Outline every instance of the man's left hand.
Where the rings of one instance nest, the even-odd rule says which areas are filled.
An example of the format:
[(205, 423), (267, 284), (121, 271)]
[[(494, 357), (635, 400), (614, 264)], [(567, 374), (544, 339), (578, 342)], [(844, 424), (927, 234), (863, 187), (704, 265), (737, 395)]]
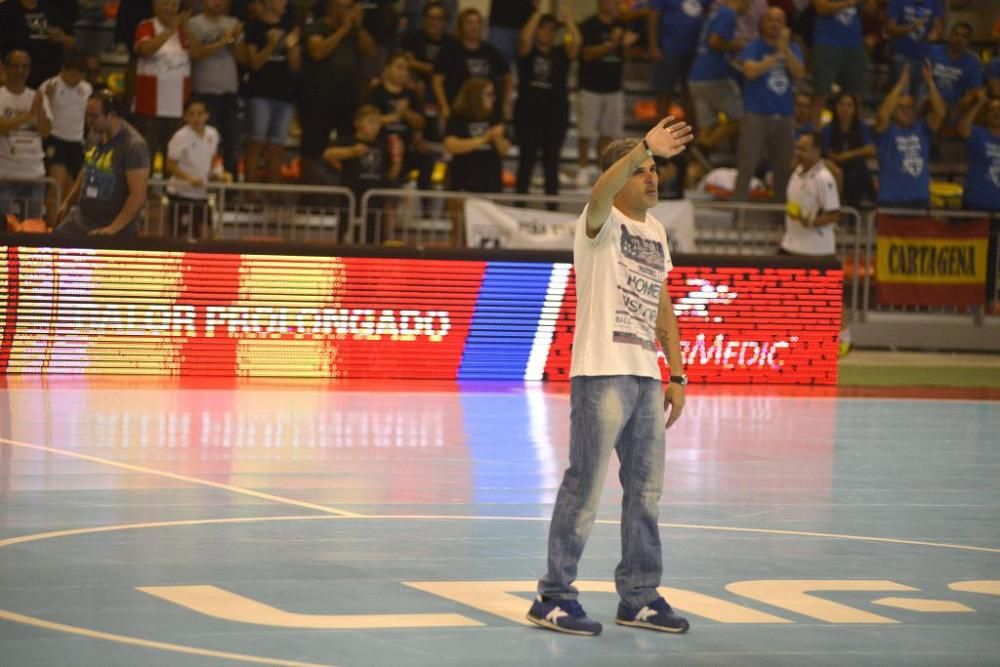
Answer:
[(119, 230), (112, 225), (107, 226), (98, 228), (92, 230), (87, 234), (90, 236), (113, 236), (117, 234)]
[(681, 384), (670, 382), (664, 393), (664, 411), (668, 413), (665, 428), (669, 429), (681, 416), (685, 402), (685, 387)]

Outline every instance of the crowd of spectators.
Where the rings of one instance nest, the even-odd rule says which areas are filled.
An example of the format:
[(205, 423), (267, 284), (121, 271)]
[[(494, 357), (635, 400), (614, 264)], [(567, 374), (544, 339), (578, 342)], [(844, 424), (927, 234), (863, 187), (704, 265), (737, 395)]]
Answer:
[[(610, 141), (625, 135), (629, 117), (624, 82), (627, 61), (649, 61), (659, 112), (685, 113), (698, 131), (692, 153), (702, 168), (736, 166), (734, 198), (748, 199), (752, 178), (765, 176), (774, 200), (783, 200), (796, 161), (796, 137), (815, 134), (816, 147), (848, 205), (928, 206), (931, 157), (942, 156), (967, 164), (966, 206), (1000, 210), (1000, 58), (971, 51), (972, 25), (947, 22), (946, 0), (591, 0), (593, 13), (576, 24), (567, 0), (494, 0), (487, 16), (452, 0), (133, 0), (119, 4), (115, 34), (131, 54), (120, 119), (146, 141), (151, 167), (172, 178), (172, 196), (198, 199), (211, 178), (346, 185), (358, 194), (373, 187), (395, 186), (412, 177), (427, 189), (439, 160), (450, 160), (446, 188), (494, 193), (504, 189), (504, 159), (513, 143), (519, 147), (514, 190), (528, 193), (540, 157), (546, 194), (558, 194), (571, 122), (571, 93), (575, 71), (576, 184), (587, 187), (596, 177), (595, 158)], [(96, 56), (75, 51), (75, 0), (6, 0), (0, 4), (0, 52), (5, 60), (0, 98), (0, 179), (48, 174), (68, 192), (79, 189), (85, 142), (83, 119), (89, 97), (107, 95)], [(871, 81), (872, 63), (883, 63), (891, 78), (881, 88)], [(297, 146), (298, 171), (289, 177), (287, 146)], [(0, 186), (0, 210), (14, 199), (11, 183)]]

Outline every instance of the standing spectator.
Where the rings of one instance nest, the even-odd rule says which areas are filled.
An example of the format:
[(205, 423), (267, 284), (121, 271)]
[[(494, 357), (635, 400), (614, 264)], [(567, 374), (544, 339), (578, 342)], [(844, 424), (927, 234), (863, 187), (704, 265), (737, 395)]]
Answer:
[(99, 139), (85, 154), (83, 167), (76, 181), (60, 207), (57, 219), (62, 221), (55, 231), (55, 235), (68, 237), (99, 235), (134, 237), (138, 235), (138, 222), (146, 200), (150, 165), (150, 152), (143, 137), (123, 119), (124, 112), (121, 102), (107, 92), (94, 94), (88, 102), (86, 116), (89, 128)]
[(748, 0), (747, 6), (744, 12), (740, 14), (737, 19), (735, 38), (747, 44), (757, 39), (761, 36), (761, 26), (767, 12), (769, 5), (767, 0)]
[[(362, 105), (355, 113), (353, 121), (354, 132), (339, 134), (334, 142), (322, 152), (322, 158), (333, 167), (340, 169), (342, 184), (353, 192), (359, 205), (365, 192), (373, 188), (387, 187), (398, 180), (402, 169), (403, 150), (390, 150), (385, 135), (381, 133), (382, 123), (379, 109), (371, 105)], [(375, 217), (367, 220), (366, 241), (375, 241)], [(339, 240), (343, 240), (343, 233), (346, 229), (341, 227)], [(377, 203), (372, 202), (372, 209), (380, 208)]]
[(0, 4), (0, 54), (4, 57), (16, 49), (28, 53), (31, 61), (31, 73), (25, 85), (38, 90), (43, 82), (59, 73), (66, 53), (75, 47), (74, 17), (51, 0), (7, 0)]
[(107, 81), (102, 71), (100, 55), (95, 53), (87, 53), (83, 55), (84, 78), (91, 86), (94, 92), (98, 92), (108, 89)]
[(458, 17), (457, 41), (446, 44), (435, 61), (432, 84), (442, 120), (447, 121), (452, 103), (465, 81), (473, 77), (489, 79), (500, 96), (498, 111), (507, 117), (512, 96), (512, 79), (507, 61), (497, 48), (483, 39), (483, 17), (476, 9), (464, 9)]
[(1000, 55), (993, 58), (987, 65), (985, 73), (985, 78), (989, 97), (996, 99), (1000, 99)]
[(866, 49), (864, 44), (859, 6), (863, 0), (812, 0), (816, 13), (812, 54), (813, 72), (814, 116), (818, 117), (826, 103), (833, 84), (837, 83), (842, 90), (857, 95), (863, 94), (866, 65)]
[(914, 98), (905, 91), (910, 90), (909, 69), (904, 67), (897, 83), (883, 101), (877, 113), (874, 126), (879, 169), (880, 186), (878, 196), (878, 206), (890, 208), (928, 208), (930, 180), (929, 171), (929, 159), (932, 136), (941, 126), (946, 114), (946, 107), (937, 88), (929, 66), (925, 64), (922, 74), (930, 93), (931, 108), (926, 120), (917, 120)]
[(943, 9), (940, 0), (890, 0), (884, 30), (891, 39), (890, 45), (892, 50), (892, 79), (897, 80), (903, 67), (911, 67), (911, 82), (918, 82), (920, 69), (929, 52), (930, 43), (938, 38), (942, 31)]
[(821, 135), (823, 157), (832, 162), (842, 171), (843, 189), (843, 200), (848, 206), (857, 207), (866, 201), (874, 201), (875, 195), (872, 177), (866, 162), (877, 155), (868, 126), (861, 120), (857, 98), (848, 93), (840, 92), (833, 100), (833, 121), (822, 128)]
[(256, 17), (248, 22), (246, 30), (246, 58), (249, 75), (245, 90), (249, 131), (243, 162), (245, 181), (258, 181), (258, 160), (266, 147), (265, 181), (273, 183), (280, 182), (286, 140), (293, 117), (299, 89), (299, 73), (302, 63), (300, 31), (286, 15), (287, 0), (264, 0)]
[[(973, 105), (966, 111), (958, 127), (958, 134), (967, 141), (967, 149), (968, 160), (963, 195), (963, 207), (971, 210), (1000, 211), (1000, 100), (987, 98), (984, 91), (980, 90)], [(985, 107), (986, 112), (985, 125), (974, 125), (973, 121)]]
[[(694, 104), (697, 135), (693, 154), (698, 157), (698, 152), (711, 153), (716, 147), (737, 135), (743, 108), (741, 91), (734, 78), (735, 72), (730, 63), (730, 55), (741, 52), (746, 44), (736, 37), (736, 23), (739, 15), (747, 10), (748, 0), (723, 0), (715, 9), (702, 30), (690, 77), (690, 87)], [(725, 121), (720, 121), (720, 114), (725, 114)]]
[(179, 0), (153, 0), (154, 17), (140, 22), (136, 29), (134, 49), (138, 57), (135, 86), (134, 117), (136, 128), (144, 136), (152, 155), (165, 154), (167, 142), (180, 125), (185, 102), (190, 92), (190, 63), (187, 27), (188, 14), (179, 12)]
[(193, 16), (188, 24), (191, 42), (190, 55), (193, 62), (191, 88), (193, 94), (203, 101), (212, 124), (221, 131), (223, 161), (224, 169), (232, 175), (237, 172), (240, 143), (240, 123), (238, 115), (238, 99), (239, 81), (236, 52), (243, 30), (243, 24), (234, 17), (225, 14), (226, 0), (205, 0), (203, 13)]
[[(405, 148), (404, 174), (406, 169), (417, 169), (420, 174), (418, 184), (422, 189), (430, 186), (430, 176), (433, 160), (423, 144), (422, 133), (426, 125), (426, 118), (420, 113), (421, 105), (420, 98), (409, 86), (409, 69), (406, 54), (396, 53), (389, 58), (380, 78), (365, 97), (364, 104), (375, 106), (381, 114), (381, 131), (385, 135), (389, 148), (397, 151), (397, 146)], [(394, 180), (388, 187), (396, 187), (400, 183)], [(418, 144), (422, 150), (418, 151)]]
[(84, 56), (72, 51), (67, 57), (59, 74), (43, 83), (41, 89), (48, 101), (52, 114), (52, 131), (43, 141), (47, 173), (56, 183), (61, 194), (66, 194), (82, 167), (86, 105), (93, 91), (92, 85), (83, 79)]
[(445, 131), (444, 147), (452, 156), (449, 172), (449, 189), (459, 191), (494, 193), (502, 191), (501, 160), (511, 146), (505, 135), (505, 129), (496, 99), (495, 84), (487, 79), (475, 77), (464, 82), (455, 99), (454, 108)]
[(357, 0), (363, 12), (362, 19), (362, 26), (372, 37), (376, 45), (376, 52), (373, 57), (365, 59), (362, 63), (362, 78), (366, 81), (376, 77), (386, 65), (389, 55), (397, 50), (400, 20), (400, 16), (395, 6), (397, 0)]
[(701, 29), (712, 0), (654, 0), (651, 4), (651, 11), (647, 22), (649, 57), (653, 64), (651, 87), (658, 95), (658, 107), (659, 117), (666, 116), (679, 86), (682, 90), (682, 97), (687, 98), (686, 85), (698, 45)]
[[(660, 122), (641, 140), (616, 141), (600, 159), (605, 170), (590, 193), (589, 203), (575, 225), (574, 252), (578, 304), (571, 363), (569, 465), (560, 484), (549, 530), (546, 574), (538, 581), (537, 594), (527, 614), (528, 620), (546, 629), (591, 637), (602, 632), (602, 624), (587, 617), (579, 601), (579, 589), (574, 586), (580, 561), (598, 513), (612, 451), (617, 453), (623, 494), (621, 518), (621, 559), (613, 574), (619, 601), (615, 622), (621, 625), (677, 634), (687, 632), (690, 623), (675, 612), (659, 592), (663, 571), (658, 506), (664, 482), (665, 431), (683, 414), (686, 380), (677, 321), (666, 283), (672, 264), (665, 228), (648, 211), (657, 204), (657, 178), (654, 154), (666, 159), (678, 154), (691, 137), (687, 128)], [(658, 362), (657, 342), (665, 354), (671, 375), (665, 388)]]
[(424, 90), (419, 90), (420, 95), (433, 102), (431, 91), (431, 78), (434, 72), (434, 63), (446, 44), (455, 40), (446, 30), (450, 14), (445, 4), (437, 0), (433, 0), (425, 5), (422, 16), (421, 27), (408, 32), (402, 39), (402, 48), (408, 59), (409, 65), (415, 81), (420, 83)]
[[(528, 193), (538, 152), (541, 151), (546, 195), (554, 195), (559, 193), (559, 164), (562, 145), (569, 125), (568, 78), (570, 63), (578, 56), (581, 40), (578, 30), (565, 9), (560, 17), (535, 11), (522, 29), (518, 45), (518, 81), (519, 89), (514, 115), (515, 134), (519, 147), (519, 157), (516, 188), (519, 193)], [(567, 27), (569, 39), (559, 39), (561, 24)]]
[(325, 13), (305, 29), (305, 55), (303, 67), (303, 88), (299, 108), (299, 119), (301, 126), (301, 152), (304, 169), (311, 169), (310, 163), (319, 161), (328, 144), (331, 131), (347, 135), (352, 133), (354, 114), (360, 103), (363, 83), (362, 74), (363, 61), (373, 58), (376, 53), (376, 45), (372, 35), (363, 27), (363, 8), (353, 0), (325, 0)]
[[(972, 26), (966, 22), (959, 22), (952, 26), (947, 45), (934, 45), (930, 50), (928, 58), (931, 64), (931, 69), (936, 86), (947, 107), (956, 112), (964, 111), (974, 103), (983, 84), (982, 68), (979, 58), (969, 49), (972, 35)], [(957, 123), (958, 115), (953, 115), (954, 121), (948, 124), (952, 127)]]
[(517, 49), (522, 28), (535, 11), (539, 0), (491, 0), (488, 21), (488, 39), (501, 53), (507, 61), (508, 67), (513, 67), (518, 57)]
[(610, 142), (624, 134), (625, 99), (622, 86), (625, 52), (638, 42), (638, 33), (627, 31), (619, 19), (618, 6), (615, 0), (598, 0), (596, 14), (586, 19), (580, 27), (583, 42), (580, 56), (578, 106), (578, 163), (577, 186), (586, 186), (596, 175), (596, 170), (590, 170), (590, 149), (594, 138), (598, 140), (597, 151), (599, 156)]
[(202, 99), (193, 98), (187, 102), (184, 117), (185, 124), (174, 134), (169, 143), (167, 157), (167, 167), (170, 177), (167, 187), (169, 206), (169, 218), (174, 234), (187, 230), (193, 238), (203, 238), (212, 227), (208, 202), (207, 183), (212, 179), (213, 163), (220, 140), (219, 132), (213, 127), (208, 125), (209, 115), (207, 106)]
[(43, 139), (49, 135), (52, 125), (52, 116), (46, 95), (27, 86), (31, 67), (31, 56), (24, 50), (12, 50), (5, 56), (4, 63), (7, 76), (5, 85), (0, 88), (0, 217), (0, 222), (9, 213), (21, 219), (42, 217), (46, 190), (44, 182), (17, 182), (8, 179), (42, 179), (45, 175)]
[(763, 158), (768, 155), (773, 175), (773, 192), (778, 199), (783, 199), (790, 172), (794, 138), (794, 106), (793, 83), (803, 78), (806, 73), (799, 47), (789, 42), (790, 32), (786, 25), (784, 12), (777, 7), (768, 9), (762, 24), (761, 37), (747, 45), (740, 55), (740, 65), (746, 80), (744, 91), (744, 112), (742, 120), (738, 153), (738, 170), (734, 193), (736, 201), (745, 201), (749, 191), (750, 180)]
[(814, 132), (807, 132), (796, 138), (795, 151), (795, 161), (797, 165), (788, 182), (786, 198), (785, 232), (780, 245), (781, 251), (787, 254), (811, 256), (836, 256), (836, 251), (834, 230), (840, 216), (840, 203), (836, 180), (820, 156), (820, 136)]
[(414, 32), (422, 19), (426, 19), (427, 6), (432, 5), (439, 5), (444, 8), (447, 16), (445, 29), (450, 32), (455, 30), (455, 20), (459, 13), (458, 0), (404, 0), (402, 21), (406, 32)]

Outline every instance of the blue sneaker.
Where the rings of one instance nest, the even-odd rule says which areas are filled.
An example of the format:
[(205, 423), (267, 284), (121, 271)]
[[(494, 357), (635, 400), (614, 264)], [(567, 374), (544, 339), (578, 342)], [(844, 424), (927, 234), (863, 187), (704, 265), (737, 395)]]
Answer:
[(541, 627), (563, 633), (586, 636), (595, 636), (600, 634), (603, 626), (598, 622), (588, 618), (582, 606), (575, 600), (545, 600), (542, 596), (537, 596), (527, 614), (527, 620)]
[(661, 596), (641, 609), (627, 607), (624, 603), (620, 603), (615, 621), (617, 624), (679, 634), (687, 632), (689, 628), (688, 620), (676, 614), (669, 605)]

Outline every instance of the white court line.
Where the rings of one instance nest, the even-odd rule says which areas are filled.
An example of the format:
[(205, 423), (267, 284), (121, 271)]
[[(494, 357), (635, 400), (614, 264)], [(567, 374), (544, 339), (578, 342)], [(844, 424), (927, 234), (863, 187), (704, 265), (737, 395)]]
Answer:
[(257, 491), (250, 489), (156, 469), (116, 461), (63, 449), (0, 438), (0, 445), (5, 445), (66, 456), (98, 464), (111, 466), (137, 473), (152, 475), (198, 485), (214, 488), (273, 502), (300, 507), (338, 516), (357, 517), (362, 516), (348, 511)]

